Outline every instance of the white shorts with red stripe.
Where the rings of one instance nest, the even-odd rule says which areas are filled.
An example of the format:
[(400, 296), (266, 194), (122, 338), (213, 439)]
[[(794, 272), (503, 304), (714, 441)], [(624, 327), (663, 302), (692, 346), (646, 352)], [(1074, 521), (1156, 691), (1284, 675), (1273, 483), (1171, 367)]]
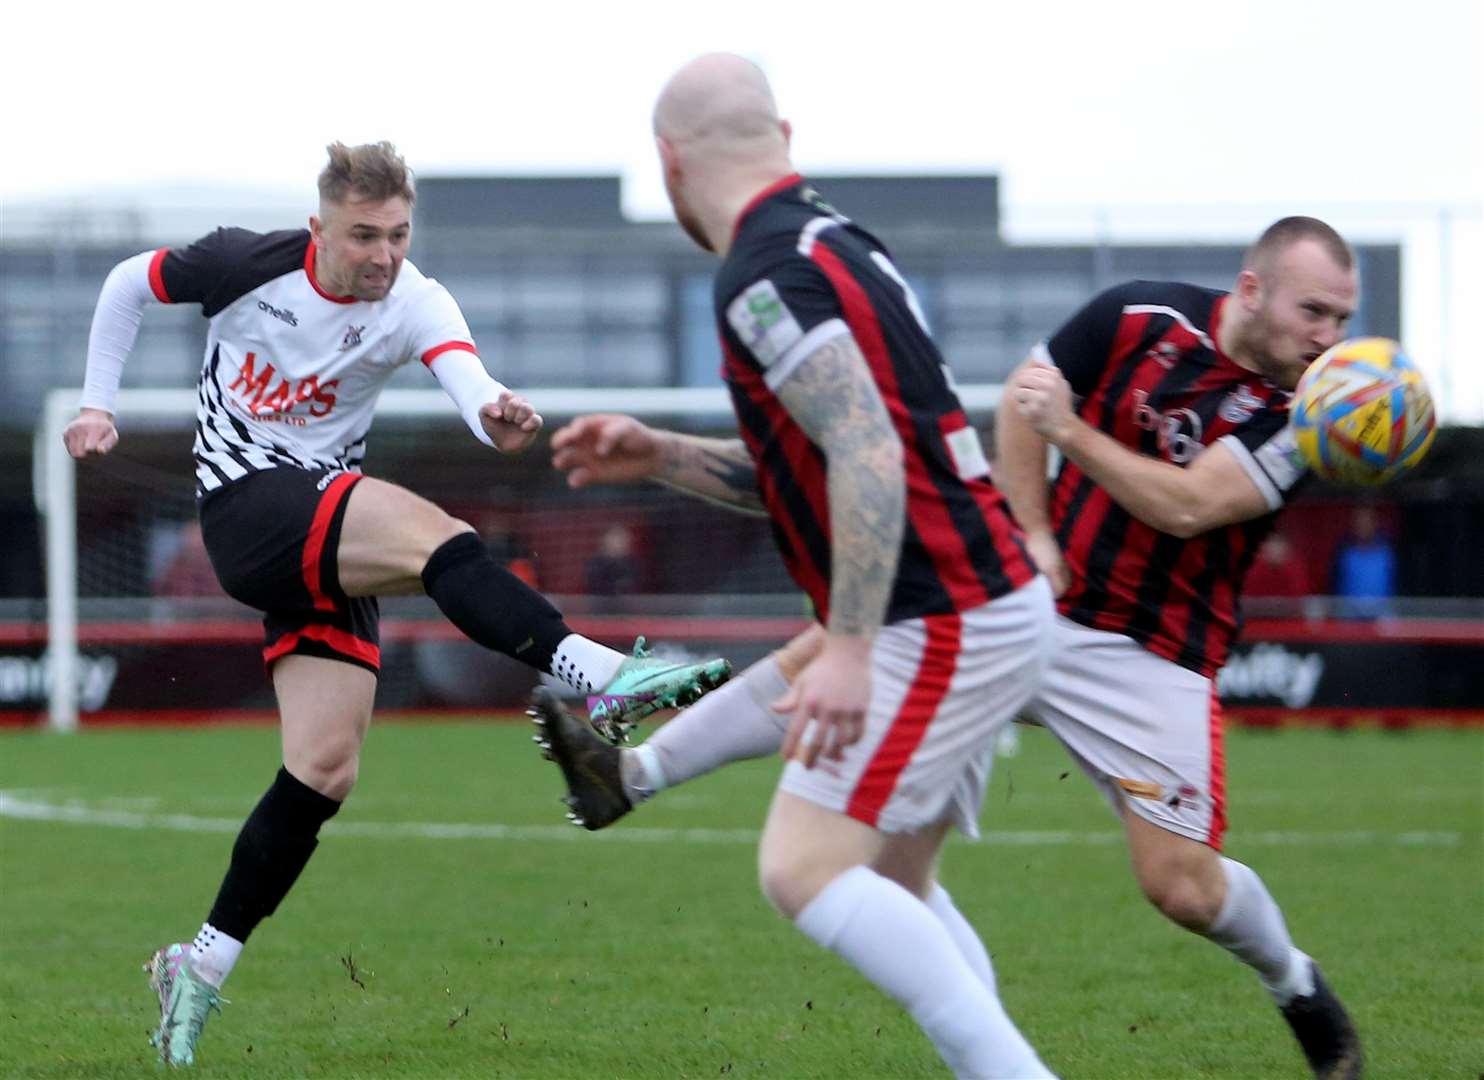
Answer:
[(1153, 653), (1126, 635), (1093, 629), (1059, 615), (1055, 619), (1055, 652), (1041, 691), (1026, 713), (1053, 733), (1104, 792), (1116, 811), (1122, 804), (1159, 827), (1219, 849), (1225, 828), (1224, 763), (1221, 715), (1212, 680)]
[(878, 634), (872, 654), (871, 695), (863, 737), (846, 750), (842, 762), (820, 760), (811, 770), (792, 760), (785, 766), (779, 789), (825, 808), (840, 812), (887, 833), (913, 832), (946, 821), (973, 838), (990, 772), (996, 735), (1033, 698), (1050, 659), (1054, 608), (1048, 582), (1039, 575), (1021, 589), (961, 614), (929, 616), (889, 625)]

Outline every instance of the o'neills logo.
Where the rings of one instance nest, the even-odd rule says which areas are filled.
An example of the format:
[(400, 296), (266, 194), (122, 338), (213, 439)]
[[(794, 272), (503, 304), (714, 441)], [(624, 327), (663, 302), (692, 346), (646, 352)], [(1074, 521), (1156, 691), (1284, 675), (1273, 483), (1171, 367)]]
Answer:
[(297, 327), (298, 321), (295, 315), (291, 310), (278, 308), (260, 299), (257, 303), (258, 309), (292, 326)]

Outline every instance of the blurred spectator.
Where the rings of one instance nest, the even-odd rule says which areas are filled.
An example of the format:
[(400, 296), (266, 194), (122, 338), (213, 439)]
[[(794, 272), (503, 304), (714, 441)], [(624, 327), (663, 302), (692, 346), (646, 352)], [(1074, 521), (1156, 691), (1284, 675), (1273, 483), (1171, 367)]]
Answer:
[(633, 553), (634, 541), (632, 531), (625, 524), (613, 524), (602, 535), (599, 550), (586, 561), (584, 574), (585, 590), (589, 595), (615, 596), (634, 592), (638, 584), (640, 567)]
[(539, 589), (538, 576), (534, 559), (526, 544), (507, 526), (497, 518), (489, 515), (480, 522), (478, 530), (492, 558), (533, 589)]
[(165, 560), (163, 567), (156, 576), (153, 583), (154, 592), (159, 596), (180, 597), (219, 596), (223, 593), (207, 554), (198, 521), (188, 521), (181, 525), (173, 540), (173, 552)]
[(1271, 532), (1262, 544), (1248, 573), (1243, 589), (1244, 595), (1253, 598), (1302, 598), (1311, 594), (1307, 569), (1298, 556), (1293, 544), (1283, 532)]
[(1334, 565), (1333, 592), (1339, 599), (1339, 615), (1349, 618), (1374, 618), (1389, 615), (1396, 582), (1396, 557), (1391, 541), (1381, 532), (1379, 516), (1374, 506), (1362, 503), (1353, 510), (1348, 533), (1337, 548)]

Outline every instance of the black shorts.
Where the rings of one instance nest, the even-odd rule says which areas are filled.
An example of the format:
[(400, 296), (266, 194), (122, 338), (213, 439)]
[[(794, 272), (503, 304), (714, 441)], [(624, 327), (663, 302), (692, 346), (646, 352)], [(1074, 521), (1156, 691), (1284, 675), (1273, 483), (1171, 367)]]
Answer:
[(363, 476), (340, 470), (305, 470), (288, 466), (255, 472), (208, 494), (200, 503), (199, 513), (205, 546), (218, 579), (229, 596), (264, 612), (264, 661), (267, 666), (286, 654), (299, 653), (349, 662), (375, 672), (379, 670), (379, 609), (375, 597), (349, 598), (340, 589), (336, 557), (349, 491)]

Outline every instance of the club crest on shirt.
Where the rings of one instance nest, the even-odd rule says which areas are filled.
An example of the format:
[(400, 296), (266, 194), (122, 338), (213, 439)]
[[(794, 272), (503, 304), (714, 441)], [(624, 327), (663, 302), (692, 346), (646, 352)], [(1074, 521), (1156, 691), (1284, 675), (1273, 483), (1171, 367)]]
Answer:
[(339, 351), (345, 351), (351, 348), (361, 345), (362, 341), (361, 335), (365, 329), (365, 325), (357, 326), (352, 325), (347, 330), (339, 347)]
[(1263, 406), (1264, 402), (1249, 390), (1244, 384), (1231, 391), (1218, 407), (1218, 414), (1222, 420), (1235, 424), (1243, 423), (1251, 418), (1254, 413)]

